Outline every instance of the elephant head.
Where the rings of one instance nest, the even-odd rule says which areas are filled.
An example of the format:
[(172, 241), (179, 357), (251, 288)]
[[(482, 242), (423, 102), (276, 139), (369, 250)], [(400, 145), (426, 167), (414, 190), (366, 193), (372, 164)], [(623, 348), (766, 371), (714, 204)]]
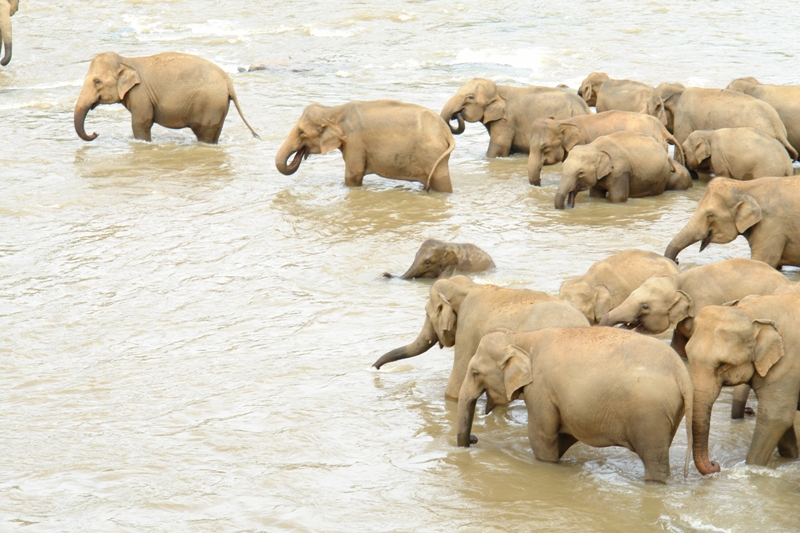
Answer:
[(427, 239), (423, 243), (418, 251), (412, 264), (405, 273), (400, 276), (401, 279), (424, 278), (437, 278), (448, 270), (452, 271), (458, 263), (459, 259), (457, 254), (453, 247), (441, 241), (433, 239)]
[(686, 346), (690, 374), (694, 389), (693, 424), (695, 465), (703, 475), (719, 472), (719, 464), (708, 460), (708, 442), (712, 406), (718, 397), (722, 386), (733, 386), (749, 382), (756, 373), (760, 376), (766, 376), (771, 367), (784, 355), (784, 344), (782, 334), (774, 321), (751, 317), (744, 309), (726, 306), (705, 306), (695, 319), (694, 333)]
[(578, 95), (590, 106), (595, 106), (597, 101), (597, 93), (603, 82), (609, 79), (609, 76), (601, 72), (593, 72), (583, 81), (578, 91)]
[(753, 85), (760, 85), (762, 84), (752, 77), (746, 77), (733, 80), (726, 88), (727, 90), (731, 90), (743, 93), (748, 94)]
[(581, 145), (575, 147), (569, 154), (562, 167), (562, 175), (556, 195), (554, 204), (556, 209), (564, 209), (566, 200), (566, 207), (571, 209), (574, 205), (575, 195), (579, 192), (590, 188), (596, 185), (598, 181), (611, 173), (613, 169), (611, 157), (606, 151), (598, 150), (590, 145)]
[(607, 286), (603, 284), (597, 284), (593, 285), (581, 280), (568, 280), (562, 283), (559, 292), (559, 297), (569, 302), (573, 305), (585, 315), (591, 324), (597, 324), (603, 316), (612, 309), (612, 298), (611, 293)]
[(84, 81), (83, 87), (75, 106), (74, 115), (74, 125), (76, 133), (84, 140), (91, 141), (97, 137), (97, 132), (87, 136), (84, 127), (85, 118), (89, 110), (94, 108), (101, 104), (112, 104), (122, 102), (128, 92), (141, 81), (139, 74), (133, 66), (125, 62), (124, 58), (112, 52), (98, 54), (92, 61)]
[(530, 355), (523, 349), (513, 344), (513, 333), (507, 330), (491, 332), (483, 336), (475, 354), (470, 361), (466, 375), (459, 392), (457, 441), (458, 446), (468, 447), (471, 443), (471, 430), (477, 400), (485, 390), (487, 398), (486, 409), (487, 414), (497, 405), (506, 405), (516, 398), (520, 389), (531, 383), (532, 379), (531, 360)]
[(710, 130), (698, 130), (690, 133), (682, 146), (686, 167), (690, 170), (705, 169), (710, 165), (711, 147), (709, 141)]
[(430, 297), (425, 306), (426, 314), (425, 322), (422, 330), (415, 341), (406, 346), (392, 350), (379, 358), (373, 365), (377, 370), (387, 363), (416, 356), (427, 351), (438, 341), (440, 347), (452, 347), (455, 343), (456, 339), (457, 319), (461, 303), (475, 284), (468, 277), (459, 275), (449, 279), (438, 280), (431, 286)]
[[(296, 172), (302, 160), (306, 158), (311, 154), (323, 154), (341, 147), (346, 140), (346, 135), (341, 126), (341, 117), (337, 116), (333, 108), (326, 107), (319, 104), (311, 104), (304, 111), (300, 119), (292, 129), (276, 155), (275, 162), (277, 168), (283, 175), (290, 175)], [(288, 159), (294, 153), (294, 159), (289, 164)]]
[(641, 112), (658, 118), (667, 129), (671, 132), (673, 124), (668, 116), (662, 99), (654, 93), (646, 102), (645, 107)]
[(18, 9), (18, 0), (0, 0), (0, 35), (4, 49), (4, 54), (0, 61), (0, 65), (5, 66), (9, 63), (12, 57), (12, 27), (10, 17), (14, 15)]
[[(444, 106), (440, 114), (450, 127), (453, 134), (461, 134), (464, 130), (464, 121), (471, 122), (481, 122), (485, 124), (504, 118), (506, 110), (506, 101), (499, 93), (496, 84), (491, 80), (476, 78), (463, 85), (457, 92)], [(454, 129), (450, 122), (455, 119), (458, 121), (458, 127)]]
[(670, 242), (664, 255), (674, 261), (683, 249), (697, 241), (702, 241), (700, 248), (701, 252), (710, 243), (728, 243), (757, 223), (762, 219), (762, 210), (755, 198), (741, 190), (738, 186), (740, 182), (725, 178), (716, 178), (709, 182), (705, 193), (698, 203), (695, 213), (683, 229)]
[(569, 152), (581, 139), (579, 128), (575, 125), (550, 118), (545, 119), (538, 119), (533, 123), (530, 141), (530, 148), (528, 160), (528, 172), (529, 182), (533, 185), (539, 185), (541, 169), (545, 165), (553, 165), (563, 162)]
[(695, 315), (694, 302), (691, 296), (679, 288), (676, 276), (664, 276), (662, 277), (651, 277), (635, 290), (618, 306), (607, 313), (600, 321), (600, 326), (613, 326), (619, 324), (623, 324), (632, 329), (652, 334), (662, 333), (684, 319)]
[[(658, 117), (665, 125), (668, 131), (674, 134), (674, 113), (678, 102), (685, 88), (682, 84), (676, 83), (663, 83), (654, 89), (653, 94), (647, 103), (646, 113)], [(663, 113), (663, 118), (660, 113)]]

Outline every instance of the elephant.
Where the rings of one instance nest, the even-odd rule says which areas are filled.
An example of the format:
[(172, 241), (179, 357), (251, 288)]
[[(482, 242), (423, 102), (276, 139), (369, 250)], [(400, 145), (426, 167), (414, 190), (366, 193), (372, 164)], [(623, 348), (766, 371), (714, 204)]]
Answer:
[(86, 135), (84, 123), (88, 111), (102, 104), (122, 103), (131, 114), (134, 139), (151, 141), (151, 129), (153, 122), (170, 129), (190, 128), (200, 142), (217, 144), (231, 100), (254, 137), (259, 138), (242, 113), (231, 79), (222, 69), (213, 63), (197, 56), (170, 52), (144, 57), (126, 58), (112, 52), (98, 54), (91, 62), (82, 89), (74, 109), (74, 128), (79, 137), (86, 141), (93, 141), (99, 134)]
[(661, 195), (664, 190), (684, 190), (693, 186), (688, 172), (676, 171), (681, 165), (670, 158), (663, 146), (653, 138), (629, 131), (621, 131), (600, 137), (586, 145), (577, 146), (571, 150), (562, 167), (562, 175), (555, 198), (554, 205), (557, 210), (565, 207), (572, 208), (578, 192), (589, 189), (591, 197), (607, 198), (612, 202), (625, 202), (630, 198)]
[(688, 372), (678, 355), (661, 341), (623, 330), (606, 328), (552, 328), (524, 333), (505, 330), (490, 332), (482, 338), (459, 391), (457, 445), (468, 447), (474, 440), (471, 430), (477, 398), (485, 391), (487, 414), (497, 405), (507, 404), (521, 393), (528, 411), (528, 437), (536, 460), (557, 462), (572, 445), (579, 441), (594, 447), (622, 446), (636, 453), (644, 464), (644, 480), (665, 483), (669, 473), (669, 449), (682, 417), (686, 415), (687, 447), (684, 478), (688, 473), (692, 447), (692, 435), (689, 417), (693, 409), (693, 389)]
[(776, 447), (782, 457), (798, 458), (797, 438), (794, 427), (796, 411), (800, 408), (800, 293), (747, 297), (732, 306), (708, 306), (700, 311), (695, 320), (695, 332), (686, 347), (690, 374), (694, 387), (694, 404), (693, 421), (695, 465), (703, 475), (720, 472), (719, 464), (709, 460), (708, 447), (711, 411), (722, 386), (747, 384), (755, 391), (758, 401), (755, 429), (746, 460), (746, 464), (766, 466)]
[(800, 152), (800, 86), (794, 85), (774, 85), (762, 84), (752, 77), (733, 80), (726, 89), (744, 93), (767, 103), (775, 109), (787, 129), (787, 139), (796, 151)]
[[(583, 80), (578, 93), (589, 106), (594, 106), (598, 113), (611, 110), (616, 110), (647, 113), (647, 103), (653, 94), (654, 87), (639, 81), (610, 79), (607, 74), (600, 72), (593, 72)], [(655, 116), (666, 126), (666, 115), (661, 106)]]
[(708, 183), (706, 191), (700, 200), (694, 214), (683, 229), (671, 240), (664, 255), (674, 261), (682, 250), (694, 242), (701, 241), (701, 251), (710, 243), (729, 243), (739, 235), (744, 235), (751, 247), (751, 258), (762, 261), (775, 268), (785, 265), (800, 266), (800, 179), (793, 177), (765, 177), (745, 182), (724, 178), (716, 178)]
[[(489, 255), (477, 246), (469, 243), (453, 243), (445, 242), (434, 239), (427, 239), (420, 247), (412, 264), (405, 273), (399, 276), (402, 279), (427, 278), (447, 278), (453, 275), (456, 270), (467, 272), (482, 272), (494, 268), (495, 264)], [(391, 274), (384, 272), (383, 277), (396, 277)]]
[(656, 87), (649, 106), (654, 107), (656, 99), (660, 98), (667, 115), (667, 126), (681, 145), (694, 130), (713, 130), (722, 128), (745, 127), (753, 127), (775, 138), (782, 144), (793, 160), (797, 159), (798, 153), (787, 140), (787, 130), (776, 110), (766, 102), (745, 94), (729, 90), (691, 87), (687, 88), (679, 84), (664, 83)]
[(687, 138), (682, 147), (685, 155), (686, 167), (690, 170), (704, 170), (712, 172), (716, 177), (724, 177), (739, 180), (748, 180), (768, 176), (793, 176), (792, 161), (783, 146), (774, 138), (759, 130), (748, 127), (738, 128), (723, 128), (715, 130), (694, 130)]
[(465, 276), (458, 275), (451, 278), (438, 280), (431, 286), (430, 297), (425, 306), (426, 315), (424, 325), (416, 340), (407, 346), (395, 349), (383, 355), (372, 365), (377, 369), (390, 362), (416, 356), (427, 351), (437, 342), (442, 347), (454, 347), (454, 362), (445, 392), (445, 400), (458, 401), (458, 392), (465, 375), (469, 361), (473, 356), (482, 336), (496, 327), (504, 327), (524, 331), (560, 326), (569, 327), (588, 327), (589, 323), (580, 311), (570, 304), (554, 296), (534, 290), (502, 288), (498, 286), (477, 284)]
[[(563, 118), (590, 114), (590, 109), (582, 99), (573, 93), (557, 88), (535, 86), (526, 88), (497, 85), (491, 80), (476, 78), (464, 84), (444, 106), (440, 115), (447, 123), (454, 134), (461, 134), (465, 127), (464, 122), (482, 122), (490, 134), (490, 143), (486, 155), (491, 158), (508, 156), (513, 153), (528, 154), (532, 123), (535, 119), (548, 117)], [(458, 127), (454, 128), (450, 122), (457, 119)]]
[(639, 286), (652, 276), (667, 276), (678, 274), (679, 270), (675, 263), (657, 253), (634, 249), (629, 249), (612, 255), (593, 264), (583, 276), (577, 279), (564, 281), (559, 289), (559, 297), (571, 303), (583, 313), (592, 325), (598, 324), (602, 317), (612, 309), (618, 306)]
[(577, 145), (587, 144), (602, 136), (621, 131), (631, 131), (656, 139), (667, 151), (667, 142), (675, 145), (675, 158), (679, 163), (683, 161), (683, 154), (680, 146), (675, 139), (655, 117), (643, 114), (624, 111), (607, 111), (601, 113), (574, 117), (562, 120), (549, 119), (540, 119), (533, 123), (529, 140), (528, 177), (532, 185), (540, 186), (540, 175), (543, 165), (553, 165), (564, 161), (571, 150)]
[(0, 58), (0, 65), (4, 66), (8, 65), (12, 57), (12, 32), (11, 17), (17, 12), (18, 8), (19, 0), (0, 0), (0, 38), (2, 38), (2, 45), (4, 49), (4, 53), (2, 58)]
[[(355, 101), (331, 107), (314, 103), (307, 107), (276, 154), (275, 163), (278, 171), (285, 175), (295, 174), (302, 160), (310, 154), (323, 154), (340, 148), (345, 164), (345, 185), (361, 187), (365, 174), (376, 174), (386, 178), (421, 182), (427, 191), (452, 192), (448, 162), (455, 143), (447, 125), (436, 113), (419, 105), (391, 100)], [(288, 162), (293, 153), (295, 158)]]

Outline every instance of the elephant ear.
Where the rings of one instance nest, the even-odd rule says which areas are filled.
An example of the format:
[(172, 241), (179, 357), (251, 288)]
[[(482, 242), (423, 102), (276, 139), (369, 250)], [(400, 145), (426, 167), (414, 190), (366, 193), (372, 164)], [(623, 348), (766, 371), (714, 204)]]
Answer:
[(117, 75), (117, 89), (120, 99), (123, 99), (130, 89), (142, 82), (138, 73), (132, 66), (122, 63)]
[(694, 303), (692, 297), (686, 292), (681, 290), (677, 290), (675, 299), (668, 311), (668, 317), (671, 325), (673, 325), (688, 317), (693, 318), (695, 315)]
[(595, 296), (594, 301), (594, 310), (595, 320), (598, 321), (613, 308), (611, 294), (607, 286), (602, 284), (598, 284), (594, 286), (594, 292)]
[(599, 181), (610, 174), (613, 168), (611, 157), (608, 153), (604, 151), (600, 151), (597, 158), (596, 173), (596, 180)]
[(500, 366), (501, 366), (508, 403), (512, 400), (515, 392), (519, 389), (531, 383), (532, 379), (531, 362), (530, 356), (526, 351), (519, 347), (514, 345), (510, 345), (506, 348), (505, 357)]
[(584, 100), (588, 101), (592, 99), (594, 92), (594, 88), (592, 83), (587, 80), (581, 88), (581, 95)]
[(698, 137), (693, 147), (693, 148), (697, 162), (699, 163), (711, 157), (711, 148), (709, 143), (707, 139), (703, 137)]
[(757, 201), (750, 194), (745, 194), (734, 209), (735, 217), (735, 223), (738, 233), (742, 234), (749, 228), (759, 222), (762, 218), (762, 211)]
[(561, 143), (564, 150), (568, 152), (572, 150), (575, 146), (581, 142), (580, 130), (575, 124), (564, 123), (559, 126), (561, 134), (562, 141)]
[(320, 150), (323, 155), (333, 150), (340, 148), (343, 143), (346, 139), (344, 132), (341, 127), (332, 121), (324, 119), (320, 135)]
[(455, 325), (456, 315), (451, 304), (444, 295), (440, 294), (440, 298), (443, 303), (442, 308), (439, 314), (439, 329), (443, 332), (451, 331)]
[(752, 322), (756, 329), (756, 335), (755, 344), (753, 348), (753, 362), (756, 370), (760, 376), (764, 377), (771, 367), (784, 355), (783, 338), (775, 322), (770, 320), (756, 319)]
[(504, 99), (498, 95), (491, 100), (485, 108), (482, 122), (484, 124), (506, 118), (506, 103)]

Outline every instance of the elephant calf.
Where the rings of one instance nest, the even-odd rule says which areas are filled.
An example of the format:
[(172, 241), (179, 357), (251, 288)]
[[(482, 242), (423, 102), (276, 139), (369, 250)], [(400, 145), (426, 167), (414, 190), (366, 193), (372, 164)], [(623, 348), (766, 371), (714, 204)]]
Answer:
[[(600, 72), (593, 72), (582, 81), (578, 94), (586, 101), (588, 106), (594, 106), (598, 113), (613, 110), (617, 110), (643, 113), (647, 113), (647, 103), (653, 94), (654, 87), (639, 81), (610, 79), (607, 74)], [(666, 116), (662, 108), (654, 115), (666, 126)]]
[(457, 442), (459, 446), (470, 446), (471, 430), (477, 398), (485, 391), (487, 414), (495, 406), (509, 403), (521, 390), (528, 412), (528, 438), (537, 460), (557, 462), (572, 445), (579, 441), (595, 447), (622, 446), (636, 453), (644, 464), (646, 481), (666, 482), (669, 472), (669, 449), (682, 417), (686, 414), (687, 448), (684, 476), (688, 474), (692, 445), (692, 433), (689, 417), (693, 410), (693, 387), (687, 370), (675, 352), (658, 340), (623, 330), (607, 328), (552, 328), (525, 333), (506, 331), (491, 332), (483, 337), (470, 363), (459, 393)]
[(737, 128), (723, 128), (715, 130), (697, 130), (691, 133), (683, 144), (686, 167), (690, 170), (704, 170), (712, 172), (716, 177), (724, 177), (739, 180), (749, 180), (767, 176), (792, 176), (793, 172), (792, 161), (782, 144), (777, 140), (761, 131), (750, 127), (741, 127)]
[[(426, 239), (418, 250), (412, 264), (405, 273), (399, 276), (402, 279), (429, 278), (446, 278), (452, 276), (456, 271), (471, 272), (481, 272), (494, 268), (495, 264), (489, 255), (474, 244), (466, 243), (453, 243), (445, 242), (434, 239)], [(384, 277), (395, 277), (391, 274), (383, 273)]]

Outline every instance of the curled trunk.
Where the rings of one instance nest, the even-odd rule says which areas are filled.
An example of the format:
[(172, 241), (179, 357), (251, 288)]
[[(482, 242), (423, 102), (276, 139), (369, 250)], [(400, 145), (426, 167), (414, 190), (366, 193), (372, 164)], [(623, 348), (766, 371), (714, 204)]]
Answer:
[(664, 256), (676, 262), (677, 255), (684, 249), (697, 241), (704, 240), (701, 250), (710, 242), (710, 235), (707, 229), (698, 224), (694, 216), (685, 227), (671, 240), (665, 252)]
[(574, 207), (574, 202), (577, 191), (577, 188), (574, 182), (570, 180), (565, 180), (564, 180), (563, 176), (555, 197), (554, 205), (556, 209), (570, 208)]
[[(285, 175), (293, 175), (298, 169), (302, 160), (308, 156), (308, 150), (298, 142), (296, 132), (293, 130), (281, 147), (276, 155), (275, 162), (277, 170)], [(289, 163), (289, 157), (294, 153), (294, 158)]]
[[(456, 95), (446, 103), (440, 114), (447, 124), (453, 134), (456, 135), (463, 133), (465, 129), (465, 123), (462, 110), (463, 104), (463, 100), (461, 96)], [(457, 120), (458, 125), (455, 129), (451, 123), (453, 119)]]
[(695, 390), (693, 405), (693, 420), (692, 424), (694, 461), (699, 471), (704, 475), (716, 473), (720, 471), (719, 463), (710, 461), (708, 455), (708, 448), (710, 421), (712, 407), (719, 394), (719, 387), (715, 392), (700, 392)]
[(74, 110), (74, 127), (76, 132), (80, 138), (86, 141), (93, 141), (98, 135), (96, 132), (91, 135), (87, 135), (84, 128), (85, 118), (91, 106), (87, 104), (84, 104), (79, 101)]
[(426, 315), (425, 321), (422, 330), (415, 341), (408, 345), (400, 348), (395, 349), (381, 356), (373, 365), (376, 369), (380, 369), (384, 364), (416, 356), (428, 351), (436, 342), (438, 338), (432, 324), (430, 318)]
[(5, 66), (10, 62), (12, 55), (12, 28), (10, 19), (11, 13), (9, 9), (3, 8), (0, 11), (0, 34), (2, 35), (2, 39), (4, 50), (4, 54), (0, 61), (0, 65)]

